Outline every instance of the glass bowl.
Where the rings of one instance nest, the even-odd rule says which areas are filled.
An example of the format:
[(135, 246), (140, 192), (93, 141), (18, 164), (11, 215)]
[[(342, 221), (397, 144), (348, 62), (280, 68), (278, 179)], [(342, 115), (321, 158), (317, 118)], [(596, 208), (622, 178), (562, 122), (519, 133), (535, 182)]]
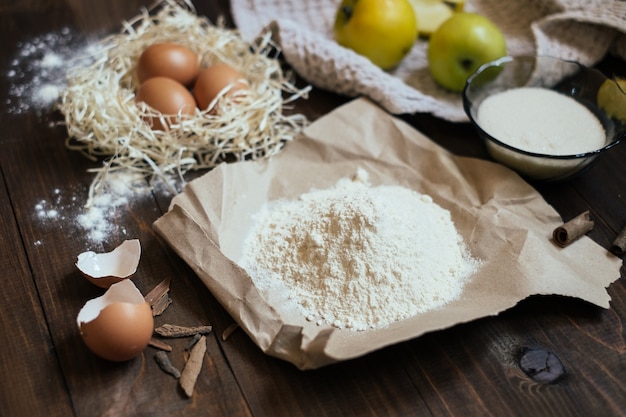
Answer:
[[(481, 66), (474, 74), (469, 77), (462, 95), (464, 110), (480, 136), (484, 140), (488, 152), (493, 159), (511, 168), (529, 180), (544, 181), (563, 181), (571, 178), (589, 167), (601, 155), (618, 144), (626, 134), (626, 121), (612, 117), (598, 105), (598, 90), (608, 79), (599, 71), (574, 62), (546, 56), (526, 56), (512, 57), (508, 56)], [(512, 142), (508, 139), (495, 137), (485, 131), (479, 122), (478, 111), (484, 99), (495, 94), (519, 87), (538, 87), (552, 90), (568, 96), (585, 106), (600, 122), (604, 130), (605, 137), (604, 144), (597, 149), (586, 152), (566, 155), (562, 154), (555, 155), (520, 149), (505, 142)]]

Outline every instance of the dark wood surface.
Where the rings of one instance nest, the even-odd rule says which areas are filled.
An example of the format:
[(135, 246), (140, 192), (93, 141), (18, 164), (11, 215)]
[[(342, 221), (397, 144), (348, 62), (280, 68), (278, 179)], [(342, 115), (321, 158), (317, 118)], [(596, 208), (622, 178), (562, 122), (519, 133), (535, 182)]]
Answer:
[[(608, 289), (613, 301), (608, 311), (564, 297), (534, 297), (501, 314), (431, 334), (351, 360), (314, 371), (299, 371), (286, 362), (264, 355), (241, 330), (223, 342), (219, 335), (233, 322), (193, 273), (154, 232), (150, 225), (164, 212), (171, 197), (163, 194), (131, 201), (116, 217), (117, 228), (101, 247), (93, 247), (71, 219), (75, 214), (70, 207), (58, 218), (42, 222), (35, 208), (38, 203), (74, 195), (82, 201), (93, 176), (86, 171), (97, 164), (66, 148), (64, 127), (52, 125), (62, 117), (50, 109), (16, 109), (16, 99), (12, 94), (14, 61), (23, 46), (36, 37), (68, 28), (73, 34), (93, 39), (118, 30), (121, 21), (135, 15), (148, 1), (31, 0), (18, 2), (2, 0), (0, 6), (1, 51), (0, 56), (0, 121), (0, 416), (440, 416), (626, 416), (626, 287), (624, 275)], [(213, 324), (215, 331), (209, 335), (207, 355), (192, 399), (185, 398), (173, 378), (160, 370), (153, 361), (154, 349), (149, 347), (140, 357), (125, 363), (110, 363), (93, 356), (81, 342), (75, 316), (85, 301), (102, 293), (81, 277), (74, 265), (77, 255), (86, 250), (108, 250), (129, 236), (141, 239), (143, 252), (135, 282), (144, 293), (165, 278), (172, 278), (172, 304), (167, 311), (167, 321), (185, 325)], [(588, 235), (606, 249), (626, 222), (626, 145), (613, 150), (587, 173), (565, 184), (535, 185), (565, 219), (589, 209), (597, 225)], [(470, 125), (448, 123), (428, 115), (410, 115), (402, 118), (436, 141), (456, 153), (485, 158), (485, 152)], [(349, 99), (314, 88), (308, 100), (298, 102), (296, 109), (314, 120)], [(227, 25), (233, 26), (227, 1), (205, 0), (195, 2), (198, 12), (210, 17), (225, 16)], [(539, 369), (547, 362), (559, 377), (546, 384), (525, 374), (524, 367)], [(604, 72), (626, 75), (625, 63), (609, 57), (599, 65)], [(172, 340), (173, 349), (183, 352), (187, 340)], [(182, 357), (172, 355), (175, 366), (182, 367)]]

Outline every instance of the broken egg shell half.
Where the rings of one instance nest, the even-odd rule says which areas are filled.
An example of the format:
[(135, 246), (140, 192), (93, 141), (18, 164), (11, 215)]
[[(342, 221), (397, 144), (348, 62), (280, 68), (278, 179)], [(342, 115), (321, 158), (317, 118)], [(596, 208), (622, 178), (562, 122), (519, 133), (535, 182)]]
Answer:
[(108, 288), (113, 284), (121, 281), (133, 275), (137, 269), (141, 253), (141, 247), (138, 239), (133, 239), (125, 241), (111, 252), (105, 253), (97, 253), (90, 251), (79, 254), (76, 264), (77, 267), (85, 277), (95, 285), (102, 288)]
[(135, 285), (131, 280), (125, 280), (114, 284), (101, 296), (87, 301), (80, 311), (77, 317), (77, 324), (83, 341), (91, 351), (102, 358), (112, 361), (119, 362), (130, 360), (140, 354), (147, 346), (152, 336), (154, 328), (154, 321), (151, 308)]

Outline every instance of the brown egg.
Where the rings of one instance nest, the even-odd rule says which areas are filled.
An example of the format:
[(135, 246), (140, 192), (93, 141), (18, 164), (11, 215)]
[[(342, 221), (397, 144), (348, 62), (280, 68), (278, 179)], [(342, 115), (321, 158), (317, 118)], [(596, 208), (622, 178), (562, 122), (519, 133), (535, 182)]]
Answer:
[(201, 70), (195, 82), (193, 91), (198, 107), (202, 110), (206, 110), (214, 99), (226, 88), (229, 90), (223, 94), (231, 94), (239, 90), (248, 88), (247, 82), (243, 74), (226, 64), (219, 63)]
[(145, 49), (138, 61), (137, 66), (137, 73), (140, 83), (142, 83), (150, 78), (159, 76), (171, 78), (186, 86), (191, 86), (194, 82), (199, 72), (200, 68), (198, 57), (191, 50), (184, 46), (179, 44), (166, 42), (154, 44)]
[[(163, 114), (172, 117), (164, 117), (168, 125), (175, 120), (175, 116), (180, 112), (181, 114), (192, 115), (195, 113), (196, 103), (192, 94), (180, 83), (167, 77), (154, 77), (149, 79), (141, 85), (137, 92), (136, 97), (136, 102), (143, 102)], [(152, 120), (145, 120), (155, 129), (164, 130), (165, 128), (158, 117), (153, 117)]]
[(125, 280), (112, 285), (102, 296), (88, 301), (79, 312), (77, 322), (83, 341), (92, 352), (105, 359), (118, 362), (132, 359), (141, 353), (147, 346), (152, 336), (154, 327), (154, 321), (151, 307), (145, 300), (137, 288), (131, 280)]

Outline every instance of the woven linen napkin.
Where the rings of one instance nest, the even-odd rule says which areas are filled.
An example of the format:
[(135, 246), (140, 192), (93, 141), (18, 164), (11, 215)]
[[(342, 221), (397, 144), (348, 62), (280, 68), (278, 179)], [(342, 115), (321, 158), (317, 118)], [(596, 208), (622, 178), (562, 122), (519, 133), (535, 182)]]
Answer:
[[(450, 121), (466, 121), (460, 94), (450, 93), (436, 85), (429, 74), (427, 64), (427, 39), (417, 39), (411, 52), (394, 71), (383, 71), (365, 58), (334, 42), (332, 30), (334, 19), (340, 0), (231, 0), (233, 18), (243, 37), (249, 41), (269, 30), (282, 51), (287, 62), (308, 82), (317, 87), (349, 96), (367, 96), (392, 114), (415, 113), (429, 113)], [(610, 52), (626, 59), (626, 0), (467, 0), (465, 10), (485, 15), (498, 25), (506, 37), (509, 55), (548, 55), (577, 61), (586, 65), (593, 65)]]

